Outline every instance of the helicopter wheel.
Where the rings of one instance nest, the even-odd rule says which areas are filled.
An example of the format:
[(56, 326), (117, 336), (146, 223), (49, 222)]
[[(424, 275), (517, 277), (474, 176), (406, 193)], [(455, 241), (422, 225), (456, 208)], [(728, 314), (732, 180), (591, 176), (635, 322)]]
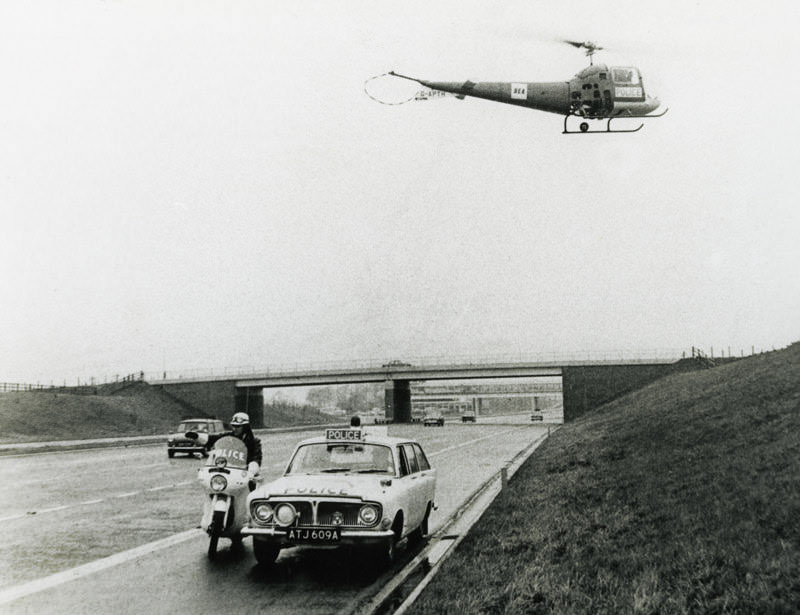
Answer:
[(581, 132), (587, 132), (589, 128), (589, 124), (586, 122), (582, 122), (579, 127)]

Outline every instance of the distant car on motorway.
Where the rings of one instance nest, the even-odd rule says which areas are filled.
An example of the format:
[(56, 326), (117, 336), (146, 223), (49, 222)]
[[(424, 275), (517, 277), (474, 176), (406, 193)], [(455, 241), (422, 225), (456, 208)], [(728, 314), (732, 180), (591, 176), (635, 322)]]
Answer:
[(428, 426), (444, 426), (444, 417), (441, 411), (435, 410), (426, 412), (426, 413), (423, 419), (423, 425), (427, 427)]
[(469, 422), (475, 423), (476, 419), (475, 410), (466, 410), (462, 415), (461, 419), (463, 424)]
[(204, 457), (208, 457), (208, 449), (206, 444), (201, 444), (197, 440), (186, 437), (186, 432), (202, 433), (206, 433), (210, 435), (214, 435), (226, 432), (223, 421), (217, 419), (199, 418), (193, 419), (185, 419), (179, 424), (174, 432), (168, 435), (167, 442), (167, 449), (168, 457), (171, 458), (177, 453), (185, 453), (191, 455), (195, 453), (201, 453)]
[(403, 361), (397, 360), (392, 360), (382, 365), (382, 367), (386, 368), (405, 367), (412, 367), (412, 364)]
[(429, 517), (434, 507), (436, 475), (419, 443), (415, 440), (370, 434), (367, 428), (326, 429), (324, 436), (303, 440), (296, 447), (282, 477), (253, 491), (248, 498), (249, 521), (241, 533), (252, 536), (256, 560), (264, 566), (273, 563), (282, 548), (297, 546), (325, 549), (346, 545), (372, 551), (384, 565), (394, 560), (396, 544), (402, 539), (421, 540), (428, 532)]

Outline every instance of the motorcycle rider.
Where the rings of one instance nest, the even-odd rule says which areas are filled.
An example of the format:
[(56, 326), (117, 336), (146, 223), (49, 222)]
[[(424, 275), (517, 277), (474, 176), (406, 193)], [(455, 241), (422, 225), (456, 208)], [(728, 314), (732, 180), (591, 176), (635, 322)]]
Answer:
[(209, 449), (218, 439), (227, 436), (232, 436), (242, 440), (247, 449), (247, 454), (248, 472), (251, 479), (259, 473), (262, 460), (262, 451), (261, 440), (255, 436), (250, 425), (249, 414), (242, 412), (236, 412), (230, 421), (231, 431), (223, 432), (219, 434), (209, 435), (207, 440)]

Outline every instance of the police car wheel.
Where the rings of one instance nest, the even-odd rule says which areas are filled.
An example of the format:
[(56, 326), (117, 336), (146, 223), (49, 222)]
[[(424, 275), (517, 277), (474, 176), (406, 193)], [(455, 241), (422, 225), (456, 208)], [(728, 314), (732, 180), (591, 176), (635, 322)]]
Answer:
[(379, 547), (377, 553), (378, 565), (382, 567), (387, 567), (394, 563), (396, 556), (396, 540), (394, 536)]
[(253, 543), (253, 549), (257, 562), (262, 565), (271, 565), (277, 558), (280, 548), (265, 541), (259, 540), (254, 538)]
[(430, 504), (428, 504), (424, 518), (420, 525), (414, 530), (413, 530), (409, 536), (409, 541), (412, 543), (417, 543), (422, 542), (429, 532), (429, 517), (431, 508)]

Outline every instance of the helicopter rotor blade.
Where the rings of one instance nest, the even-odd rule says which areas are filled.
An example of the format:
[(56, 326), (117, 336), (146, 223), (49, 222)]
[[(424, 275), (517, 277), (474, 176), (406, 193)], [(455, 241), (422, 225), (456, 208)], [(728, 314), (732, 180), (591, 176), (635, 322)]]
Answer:
[(597, 51), (605, 49), (605, 48), (591, 41), (581, 41), (563, 40), (563, 42), (573, 46), (577, 48), (581, 48), (586, 49), (588, 53), (593, 53)]

